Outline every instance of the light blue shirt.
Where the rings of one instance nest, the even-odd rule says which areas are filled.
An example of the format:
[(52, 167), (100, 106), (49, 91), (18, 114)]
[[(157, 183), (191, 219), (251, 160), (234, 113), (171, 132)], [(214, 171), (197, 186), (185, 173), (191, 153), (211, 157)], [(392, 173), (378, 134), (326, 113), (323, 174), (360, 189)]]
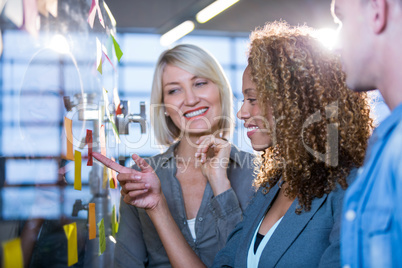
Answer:
[(263, 217), (255, 231), (252, 242), (250, 245), (248, 255), (247, 263), (247, 267), (250, 268), (258, 267), (258, 264), (263, 250), (274, 232), (281, 221), (283, 217), (280, 218), (270, 229), (263, 238), (259, 245), (258, 246), (257, 250), (254, 254), (254, 245), (256, 240), (257, 234), (263, 221), (265, 217)]
[(370, 139), (364, 166), (359, 170), (357, 178), (347, 191), (343, 208), (341, 240), (341, 254), (343, 267), (402, 267), (402, 103), (380, 124)]

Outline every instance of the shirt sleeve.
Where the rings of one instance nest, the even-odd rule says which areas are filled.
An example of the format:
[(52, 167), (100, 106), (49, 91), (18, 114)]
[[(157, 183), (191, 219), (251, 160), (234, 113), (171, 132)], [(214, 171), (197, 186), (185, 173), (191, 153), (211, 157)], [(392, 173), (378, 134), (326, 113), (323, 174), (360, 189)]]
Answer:
[(116, 236), (116, 242), (114, 256), (114, 267), (118, 268), (123, 267), (145, 267), (148, 260), (147, 256), (147, 252), (142, 233), (142, 229), (139, 218), (138, 212), (136, 208), (127, 204), (121, 198), (120, 203), (120, 219), (119, 228), (118, 232)]
[(212, 198), (209, 204), (209, 208), (212, 213), (213, 217), (215, 221), (216, 234), (218, 237), (219, 244), (219, 248), (223, 248), (228, 237), (231, 231), (235, 228), (236, 224), (240, 222), (242, 218), (242, 210), (238, 199), (236, 194), (232, 188), (222, 193), (217, 196)]
[(244, 221), (241, 221), (230, 234), (227, 240), (227, 242), (224, 248), (218, 252), (217, 256), (215, 257), (214, 262), (212, 266), (212, 268), (224, 267), (234, 267), (235, 263), (235, 258), (238, 248), (238, 246), (242, 244), (242, 237), (243, 231)]

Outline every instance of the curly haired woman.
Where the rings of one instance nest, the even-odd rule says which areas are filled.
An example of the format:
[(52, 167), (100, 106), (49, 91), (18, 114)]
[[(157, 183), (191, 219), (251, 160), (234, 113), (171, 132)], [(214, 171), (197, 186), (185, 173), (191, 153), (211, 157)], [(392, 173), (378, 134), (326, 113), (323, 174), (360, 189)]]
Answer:
[(260, 168), (254, 184), (258, 191), (245, 213), (242, 222), (238, 224), (228, 239), (227, 246), (215, 257), (214, 267), (340, 267), (340, 219), (344, 191), (355, 175), (354, 169), (362, 165), (368, 140), (371, 130), (372, 121), (369, 116), (370, 112), (366, 95), (353, 93), (345, 86), (345, 77), (337, 57), (327, 51), (313, 36), (313, 31), (306, 27), (291, 27), (283, 22), (276, 22), (252, 32), (249, 53), (249, 64), (243, 75), (243, 88), (244, 102), (237, 116), (242, 119), (254, 149), (262, 152)]

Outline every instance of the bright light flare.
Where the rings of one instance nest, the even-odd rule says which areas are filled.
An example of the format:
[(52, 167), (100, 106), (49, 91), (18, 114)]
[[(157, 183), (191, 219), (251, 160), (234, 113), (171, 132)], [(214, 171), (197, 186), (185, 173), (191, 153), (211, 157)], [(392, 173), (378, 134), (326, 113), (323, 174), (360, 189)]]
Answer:
[(66, 54), (70, 52), (70, 48), (68, 43), (65, 37), (59, 34), (57, 34), (53, 36), (50, 42), (49, 48), (50, 48), (61, 54)]
[(194, 22), (193, 22), (189, 20), (182, 23), (169, 31), (161, 36), (160, 40), (160, 44), (163, 46), (167, 46), (173, 43), (184, 36), (191, 32), (194, 28), (195, 27)]
[(323, 28), (315, 31), (315, 36), (323, 45), (329, 49), (333, 49), (337, 43), (338, 41), (338, 31), (330, 28)]

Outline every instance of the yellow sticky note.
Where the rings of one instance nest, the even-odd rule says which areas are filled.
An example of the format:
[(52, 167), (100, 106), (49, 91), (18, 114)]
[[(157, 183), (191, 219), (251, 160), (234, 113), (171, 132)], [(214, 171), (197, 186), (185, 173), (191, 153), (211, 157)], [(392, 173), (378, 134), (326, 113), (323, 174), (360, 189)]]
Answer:
[(116, 213), (115, 205), (113, 205), (111, 218), (112, 230), (112, 235), (115, 236), (118, 231), (118, 225)]
[(100, 73), (101, 75), (102, 73), (102, 45), (99, 39), (97, 38), (96, 38), (97, 56), (96, 62), (97, 68), (97, 69)]
[(110, 189), (115, 189), (115, 186), (112, 175), (112, 170), (110, 169), (108, 169), (108, 173), (109, 185)]
[(103, 219), (96, 225), (98, 225), (99, 235), (99, 255), (102, 255), (103, 253), (106, 249), (105, 229), (104, 226), (104, 221)]
[(67, 142), (67, 146), (66, 159), (69, 160), (74, 160), (73, 149), (73, 144), (72, 125), (72, 120), (66, 117), (64, 117), (64, 123), (66, 135)]
[(74, 188), (76, 190), (80, 190), (82, 189), (81, 174), (81, 169), (82, 161), (81, 152), (80, 152), (76, 150), (74, 154), (75, 170)]
[(72, 266), (74, 264), (78, 262), (78, 258), (77, 241), (77, 227), (75, 221), (74, 223), (68, 224), (63, 226), (67, 238), (68, 244), (68, 266)]
[(21, 243), (20, 238), (15, 238), (17, 239), (10, 240), (2, 243), (3, 249), (3, 267), (6, 268), (12, 267), (15, 268), (23, 268), (23, 257), (21, 247)]
[(102, 185), (103, 189), (106, 189), (107, 184), (108, 180), (108, 175), (107, 168), (105, 165), (103, 168), (103, 181)]
[(89, 225), (89, 240), (96, 238), (96, 222), (95, 207), (95, 203), (89, 203), (88, 221)]

